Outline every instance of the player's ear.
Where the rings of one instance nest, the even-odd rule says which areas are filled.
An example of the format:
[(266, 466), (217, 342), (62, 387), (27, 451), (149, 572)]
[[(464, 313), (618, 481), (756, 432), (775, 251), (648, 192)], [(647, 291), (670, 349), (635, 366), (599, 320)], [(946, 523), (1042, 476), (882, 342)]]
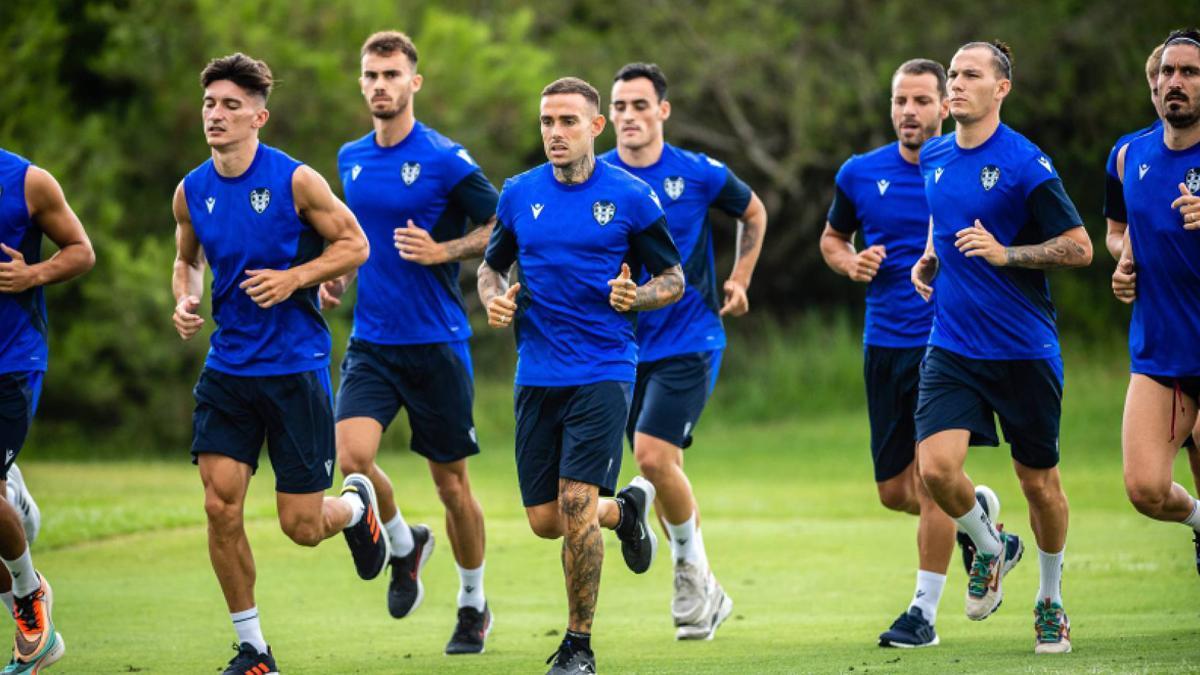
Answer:
[(268, 120), (270, 115), (269, 111), (264, 104), (255, 114), (252, 125), (256, 129), (264, 127)]
[(606, 124), (606, 117), (597, 110), (591, 121), (591, 132), (593, 137), (598, 137), (604, 129)]
[(1011, 92), (1011, 80), (1004, 78), (1006, 79), (1000, 79), (997, 84), (996, 94), (998, 98), (1003, 99)]
[(667, 100), (662, 100), (659, 105), (660, 109), (660, 118), (663, 122), (670, 118), (671, 110), (671, 103)]
[(414, 93), (420, 90), (423, 82), (423, 76), (419, 73), (413, 75), (412, 80), (412, 90)]
[(940, 100), (940, 106), (939, 119), (943, 121), (947, 119), (949, 115), (950, 104), (950, 100), (948, 96), (943, 96)]

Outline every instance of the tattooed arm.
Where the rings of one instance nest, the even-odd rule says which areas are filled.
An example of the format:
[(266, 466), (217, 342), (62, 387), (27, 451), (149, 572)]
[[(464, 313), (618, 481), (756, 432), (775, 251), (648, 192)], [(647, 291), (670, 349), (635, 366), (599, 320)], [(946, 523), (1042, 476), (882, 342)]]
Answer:
[(1009, 247), (1005, 249), (1005, 265), (1035, 269), (1050, 269), (1066, 267), (1084, 267), (1091, 263), (1092, 255), (1092, 245), (1084, 227), (1076, 227), (1041, 244)]
[(742, 316), (749, 311), (747, 291), (750, 285), (752, 275), (761, 252), (767, 224), (767, 215), (765, 207), (758, 196), (752, 192), (750, 203), (738, 222), (737, 257), (729, 279), (725, 282), (723, 288), (725, 295), (724, 303), (720, 311), (720, 315)]
[(619, 312), (634, 311), (647, 311), (657, 309), (676, 302), (682, 296), (684, 289), (684, 276), (680, 264), (667, 268), (640, 287), (631, 279), (631, 271), (627, 264), (623, 263), (620, 276), (608, 282), (612, 289), (610, 293), (610, 305)]

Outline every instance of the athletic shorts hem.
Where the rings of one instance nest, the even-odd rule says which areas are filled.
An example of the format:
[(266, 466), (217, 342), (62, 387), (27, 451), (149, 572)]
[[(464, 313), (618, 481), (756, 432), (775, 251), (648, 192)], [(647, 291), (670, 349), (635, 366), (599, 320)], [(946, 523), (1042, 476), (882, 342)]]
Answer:
[(249, 462), (242, 456), (230, 450), (219, 450), (197, 449), (193, 448), (190, 452), (193, 465), (198, 465), (198, 459), (200, 454), (212, 454), (227, 457), (250, 467), (252, 471), (252, 475), (256, 474), (259, 467), (257, 462)]

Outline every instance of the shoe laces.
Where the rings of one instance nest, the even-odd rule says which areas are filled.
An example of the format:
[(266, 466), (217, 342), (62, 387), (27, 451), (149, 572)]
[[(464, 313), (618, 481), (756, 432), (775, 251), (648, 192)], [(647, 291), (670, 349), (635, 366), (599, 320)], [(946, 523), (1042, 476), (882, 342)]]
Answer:
[(457, 642), (471, 641), (477, 638), (475, 625), (476, 621), (475, 616), (482, 616), (484, 615), (472, 607), (467, 606), (458, 608), (457, 617), (457, 623), (452, 637), (452, 641)]
[(560, 645), (557, 650), (546, 659), (546, 664), (553, 664), (553, 667), (557, 667), (564, 668), (570, 660), (573, 655), (573, 651), (565, 639)]
[(248, 643), (243, 643), (240, 645), (236, 643), (232, 643), (231, 648), (237, 652), (226, 667), (230, 667), (240, 664), (249, 665), (255, 663), (260, 655), (256, 648)]
[(1043, 643), (1061, 641), (1065, 626), (1065, 613), (1060, 605), (1051, 602), (1039, 601), (1035, 606), (1034, 612), (1035, 616), (1035, 631), (1037, 635), (1038, 642)]
[(908, 612), (905, 612), (898, 617), (891, 626), (891, 630), (904, 630), (915, 634), (922, 626), (927, 625), (926, 623), (918, 620), (915, 616)]
[(29, 595), (22, 598), (16, 598), (14, 602), (14, 617), (20, 630), (25, 633), (37, 632), (42, 629), (36, 608), (37, 602), (43, 599), (44, 591), (40, 588)]
[(985, 595), (994, 565), (998, 564), (997, 560), (1001, 554), (988, 554), (976, 550), (971, 566), (968, 583), (968, 590), (971, 595), (978, 597)]

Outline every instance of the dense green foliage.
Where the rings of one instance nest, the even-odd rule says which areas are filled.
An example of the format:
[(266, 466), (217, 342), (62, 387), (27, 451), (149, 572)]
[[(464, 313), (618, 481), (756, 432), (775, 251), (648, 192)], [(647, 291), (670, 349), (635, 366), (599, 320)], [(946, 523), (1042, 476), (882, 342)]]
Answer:
[[(1010, 2), (1001, 12), (988, 3), (843, 0), (669, 3), (664, 0), (537, 2), (448, 0), (436, 6), (385, 1), (72, 0), (0, 2), (0, 146), (24, 154), (57, 175), (97, 245), (98, 267), (82, 281), (50, 290), (53, 360), (38, 431), (128, 447), (180, 446), (189, 432), (190, 388), (203, 357), (206, 337), (182, 345), (171, 330), (168, 282), (173, 246), (169, 196), (180, 177), (208, 156), (200, 130), (198, 71), (212, 57), (239, 49), (269, 61), (280, 81), (264, 138), (333, 178), (336, 149), (370, 127), (355, 81), (359, 43), (374, 29), (400, 28), (415, 36), (427, 84), (415, 102), (418, 116), (470, 148), (495, 183), (542, 159), (534, 118), (538, 90), (554, 76), (577, 73), (606, 88), (613, 71), (627, 60), (655, 60), (672, 78), (670, 140), (723, 158), (761, 194), (770, 209), (772, 227), (752, 295), (756, 311), (786, 324), (813, 307), (817, 316), (855, 316), (863, 290), (825, 270), (816, 248), (836, 169), (847, 156), (892, 140), (887, 108), (889, 75), (901, 60), (920, 55), (948, 60), (958, 43), (1000, 36), (1015, 48), (1015, 93), (1005, 107), (1005, 119), (1053, 156), (1098, 245), (1091, 270), (1052, 275), (1065, 331), (1086, 336), (1120, 334), (1125, 315), (1108, 296), (1109, 263), (1102, 247), (1102, 164), (1116, 136), (1146, 123), (1151, 113), (1141, 72), (1145, 55), (1181, 18), (1174, 3), (1148, 3), (1136, 8), (1114, 1)], [(493, 335), (476, 342), (484, 355), (508, 354), (509, 337)], [(718, 244), (728, 252), (733, 227), (719, 227)], [(348, 312), (333, 316), (338, 336), (345, 336)], [(727, 370), (734, 372), (750, 360), (734, 358)]]

